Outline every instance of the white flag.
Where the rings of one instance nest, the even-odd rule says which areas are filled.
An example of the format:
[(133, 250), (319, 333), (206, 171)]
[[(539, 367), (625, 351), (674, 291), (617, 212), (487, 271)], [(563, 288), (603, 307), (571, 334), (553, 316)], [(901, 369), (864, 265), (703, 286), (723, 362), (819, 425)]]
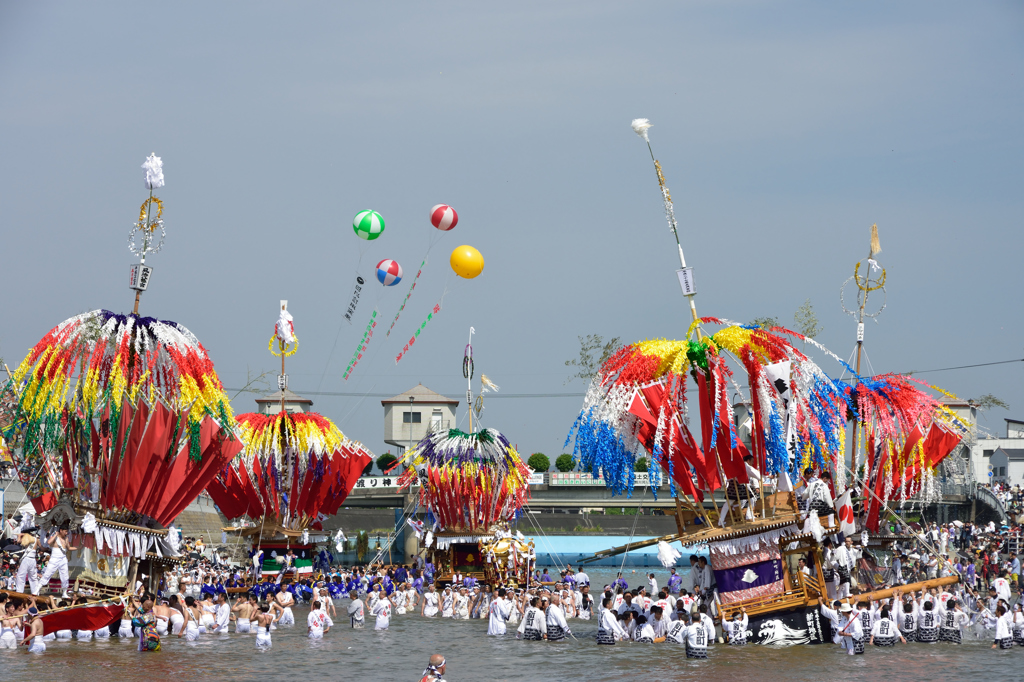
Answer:
[(779, 474), (778, 478), (777, 489), (779, 491), (784, 491), (789, 492), (794, 490), (793, 486), (787, 471), (784, 468)]
[(851, 499), (852, 493), (852, 489), (848, 490), (836, 500), (835, 507), (837, 511), (839, 523), (839, 530), (845, 536), (850, 537), (855, 535), (856, 531), (856, 526)]

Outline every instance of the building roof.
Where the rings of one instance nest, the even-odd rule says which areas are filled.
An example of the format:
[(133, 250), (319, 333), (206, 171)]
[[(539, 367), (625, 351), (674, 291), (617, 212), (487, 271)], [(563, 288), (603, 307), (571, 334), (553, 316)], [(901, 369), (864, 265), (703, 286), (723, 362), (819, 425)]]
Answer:
[[(311, 399), (304, 398), (294, 393), (288, 389), (284, 389), (284, 399), (286, 403), (301, 403), (314, 404)], [(268, 395), (256, 398), (256, 403), (280, 403), (283, 393), (279, 391)]]
[(382, 405), (405, 403), (409, 403), (412, 397), (416, 403), (459, 405), (459, 401), (444, 396), (420, 384), (398, 395), (381, 401)]
[(1018, 448), (1004, 448), (1000, 447), (995, 450), (1004, 453), (1009, 460), (1019, 461), (1024, 460), (1024, 449)]
[(1004, 421), (1011, 424), (1024, 424), (1024, 420), (1019, 420), (1007, 418), (1004, 418)]

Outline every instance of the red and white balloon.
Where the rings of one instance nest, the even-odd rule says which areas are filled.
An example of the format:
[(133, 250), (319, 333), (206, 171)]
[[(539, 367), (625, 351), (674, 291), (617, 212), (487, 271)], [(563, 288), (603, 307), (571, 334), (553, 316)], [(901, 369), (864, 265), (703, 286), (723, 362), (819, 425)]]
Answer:
[(458, 222), (458, 216), (455, 210), (450, 206), (443, 204), (437, 204), (431, 210), (430, 221), (435, 228), (444, 231), (448, 231), (454, 228)]
[(390, 259), (386, 259), (379, 262), (376, 267), (376, 273), (378, 281), (385, 286), (394, 286), (400, 282), (403, 274), (402, 268), (398, 262)]

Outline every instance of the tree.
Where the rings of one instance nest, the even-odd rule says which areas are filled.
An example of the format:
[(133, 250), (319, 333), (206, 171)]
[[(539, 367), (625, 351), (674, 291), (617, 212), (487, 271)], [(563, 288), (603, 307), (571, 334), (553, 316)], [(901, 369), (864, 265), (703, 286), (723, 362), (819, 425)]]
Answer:
[(372, 459), (371, 459), (366, 466), (362, 472), (361, 476), (367, 476), (371, 474), (373, 469), (373, 465), (374, 463)]
[(356, 548), (357, 560), (360, 564), (364, 561), (369, 549), (369, 539), (367, 531), (359, 531), (356, 540)]
[(768, 329), (779, 326), (779, 322), (777, 317), (757, 317), (747, 323), (748, 326), (759, 327), (763, 329)]
[(378, 467), (383, 474), (398, 460), (391, 452), (386, 452), (378, 457), (376, 461)]
[(810, 338), (814, 338), (823, 331), (809, 298), (797, 309), (794, 315), (795, 330), (804, 336)]
[(648, 461), (646, 458), (638, 458), (634, 466), (634, 471), (644, 473), (648, 472), (649, 468)]
[(566, 384), (578, 378), (589, 382), (597, 373), (605, 361), (621, 346), (619, 336), (604, 342), (602, 335), (591, 334), (585, 337), (578, 337), (580, 344), (579, 358), (565, 361), (564, 365), (576, 371), (566, 380)]
[(979, 410), (987, 410), (996, 407), (1008, 410), (1010, 407), (1008, 403), (993, 394), (985, 394), (976, 400), (968, 401), (974, 403)]
[(263, 371), (258, 375), (254, 376), (251, 370), (247, 366), (247, 379), (242, 388), (238, 390), (232, 398), (233, 400), (243, 393), (250, 393), (265, 394), (269, 392), (271, 384), (267, 378), (270, 373), (269, 371)]
[(527, 462), (528, 466), (536, 472), (547, 472), (550, 467), (550, 460), (544, 453), (534, 453), (529, 458)]
[(572, 455), (568, 454), (562, 454), (556, 459), (555, 466), (559, 471), (564, 473), (572, 471), (575, 465)]

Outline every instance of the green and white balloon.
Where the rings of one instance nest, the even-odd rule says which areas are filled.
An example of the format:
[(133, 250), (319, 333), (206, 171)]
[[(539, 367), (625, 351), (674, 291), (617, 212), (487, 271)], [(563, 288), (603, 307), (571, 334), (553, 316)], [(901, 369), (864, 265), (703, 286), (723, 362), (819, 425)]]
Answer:
[(358, 213), (353, 220), (353, 229), (358, 237), (365, 240), (374, 240), (380, 236), (385, 228), (384, 220), (380, 214), (371, 210), (365, 210)]

